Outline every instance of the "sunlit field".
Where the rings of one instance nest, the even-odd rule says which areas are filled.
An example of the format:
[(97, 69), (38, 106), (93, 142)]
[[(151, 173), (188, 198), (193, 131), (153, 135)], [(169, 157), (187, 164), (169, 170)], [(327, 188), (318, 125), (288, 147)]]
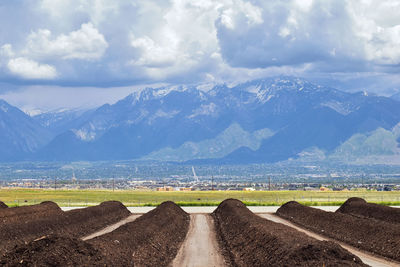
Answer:
[(235, 198), (244, 202), (248, 205), (257, 206), (259, 205), (272, 206), (280, 205), (286, 202), (294, 200), (306, 205), (314, 206), (321, 205), (340, 205), (347, 199), (351, 197), (361, 197), (368, 201), (385, 205), (400, 205), (400, 191), (383, 192), (371, 191), (342, 191), (338, 192), (302, 191), (254, 191), (250, 192), (244, 191), (214, 191), (168, 192), (146, 191), (120, 190), (116, 191), (108, 190), (52, 190), (30, 189), (0, 189), (0, 200), (11, 206), (16, 206), (36, 204), (45, 201), (54, 201), (60, 206), (86, 206), (95, 205), (104, 201), (113, 200), (121, 201), (125, 206), (154, 206), (164, 201), (169, 200), (173, 201), (182, 206), (213, 206), (228, 198)]

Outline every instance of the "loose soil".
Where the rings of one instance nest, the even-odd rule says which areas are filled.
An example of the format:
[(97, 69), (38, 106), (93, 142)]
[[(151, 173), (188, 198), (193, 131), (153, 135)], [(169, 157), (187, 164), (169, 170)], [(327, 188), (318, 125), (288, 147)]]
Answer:
[(354, 197), (349, 199), (335, 212), (348, 214), (364, 218), (372, 218), (386, 222), (400, 224), (400, 209), (366, 202), (364, 199)]
[(226, 266), (224, 259), (219, 248), (212, 218), (209, 214), (192, 214), (191, 216), (189, 230), (184, 242), (172, 264), (173, 267), (179, 267), (183, 266), (188, 267), (222, 267)]
[(0, 258), (0, 265), (8, 267), (21, 266), (72, 266), (111, 266), (105, 261), (104, 257), (99, 250), (95, 249), (92, 245), (86, 242), (73, 238), (54, 236), (45, 236), (26, 244), (18, 245), (12, 250), (7, 253)]
[(35, 220), (47, 216), (60, 215), (64, 213), (62, 211), (56, 203), (48, 201), (38, 204), (34, 205), (17, 207), (13, 207), (5, 209), (0, 209), (0, 221), (3, 223), (11, 223), (24, 221), (25, 224), (28, 221)]
[(112, 264), (112, 266), (168, 266), (175, 257), (181, 245), (185, 238), (189, 228), (190, 216), (174, 203), (169, 201), (163, 203), (153, 210), (141, 216), (134, 221), (123, 225), (114, 231), (87, 241), (102, 252)]
[[(113, 201), (109, 201), (93, 207), (64, 212), (54, 203), (48, 202), (32, 206), (5, 209), (0, 211), (3, 216), (5, 212), (11, 210), (13, 214), (2, 218), (3, 222), (0, 226), (0, 256), (17, 244), (24, 244), (42, 236), (57, 234), (67, 237), (79, 238), (99, 230), (109, 225), (117, 222), (125, 218), (131, 214), (120, 202)], [(30, 208), (34, 210), (38, 210), (38, 212), (31, 212)], [(47, 206), (47, 213), (45, 208)]]
[(289, 226), (290, 227), (306, 234), (309, 236), (322, 241), (332, 241), (339, 244), (342, 247), (347, 250), (351, 253), (359, 257), (365, 264), (376, 267), (391, 267), (399, 265), (390, 260), (388, 260), (379, 256), (374, 255), (368, 252), (362, 251), (349, 245), (339, 241), (321, 235), (298, 226), (289, 221), (271, 213), (264, 213), (260, 214), (256, 214), (259, 216), (266, 219)]
[(102, 229), (107, 226), (118, 222), (126, 218), (132, 214), (129, 211), (121, 202), (117, 201), (106, 201), (99, 205), (80, 209), (77, 209), (65, 212), (65, 215), (67, 220), (65, 224), (60, 229), (58, 233), (66, 234), (78, 238), (84, 236), (90, 233), (96, 232)]
[(400, 260), (400, 226), (369, 218), (361, 218), (338, 212), (329, 212), (309, 207), (304, 206), (294, 201), (285, 204), (279, 208), (276, 214), (281, 217), (293, 222), (298, 225), (320, 234), (327, 236), (363, 250), (389, 258), (399, 262)]
[(4, 209), (9, 207), (4, 203), (5, 202), (0, 201), (0, 209)]
[(365, 266), (358, 257), (350, 253), (335, 243), (326, 241), (319, 241), (287, 226), (264, 219), (251, 212), (240, 200), (229, 199), (222, 202), (212, 215), (215, 221), (217, 234), (222, 248), (224, 248), (225, 256), (232, 266)]

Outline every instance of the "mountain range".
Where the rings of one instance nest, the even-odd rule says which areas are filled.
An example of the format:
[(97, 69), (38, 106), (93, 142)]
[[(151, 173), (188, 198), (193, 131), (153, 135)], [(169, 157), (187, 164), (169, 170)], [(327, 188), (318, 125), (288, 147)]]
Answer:
[(46, 113), (30, 117), (4, 101), (0, 101), (0, 161), (29, 160), (47, 161), (110, 160), (138, 159), (147, 160), (188, 161), (192, 163), (238, 164), (275, 162), (312, 156), (316, 159), (347, 161), (366, 156), (399, 156), (400, 102), (394, 98), (372, 95), (365, 92), (349, 93), (318, 85), (297, 77), (275, 77), (245, 82), (231, 86), (224, 84), (167, 86), (136, 91), (112, 105), (106, 104), (96, 109), (87, 111), (63, 111)]

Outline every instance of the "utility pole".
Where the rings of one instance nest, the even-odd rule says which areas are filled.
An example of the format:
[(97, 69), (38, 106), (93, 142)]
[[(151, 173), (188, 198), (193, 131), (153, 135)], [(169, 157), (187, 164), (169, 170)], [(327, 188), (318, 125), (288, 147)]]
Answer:
[(269, 181), (268, 186), (270, 192), (271, 190), (271, 178), (269, 175), (268, 179)]
[(56, 190), (56, 177), (54, 177), (54, 190)]
[(212, 191), (214, 191), (214, 179), (212, 174), (212, 184), (211, 182), (212, 187)]

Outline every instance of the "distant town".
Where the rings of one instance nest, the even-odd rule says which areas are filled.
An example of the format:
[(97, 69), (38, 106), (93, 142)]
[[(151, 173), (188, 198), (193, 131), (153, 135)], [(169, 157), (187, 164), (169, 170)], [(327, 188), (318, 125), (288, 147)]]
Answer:
[(253, 191), (286, 190), (327, 191), (366, 190), (387, 191), (400, 190), (400, 166), (324, 166), (297, 164), (287, 164), (228, 166), (198, 166), (160, 163), (115, 162), (41, 163), (24, 162), (26, 163), (13, 163), (0, 165), (0, 188), (38, 188), (59, 190), (64, 189), (92, 189), (125, 190), (176, 191), (241, 190)]

